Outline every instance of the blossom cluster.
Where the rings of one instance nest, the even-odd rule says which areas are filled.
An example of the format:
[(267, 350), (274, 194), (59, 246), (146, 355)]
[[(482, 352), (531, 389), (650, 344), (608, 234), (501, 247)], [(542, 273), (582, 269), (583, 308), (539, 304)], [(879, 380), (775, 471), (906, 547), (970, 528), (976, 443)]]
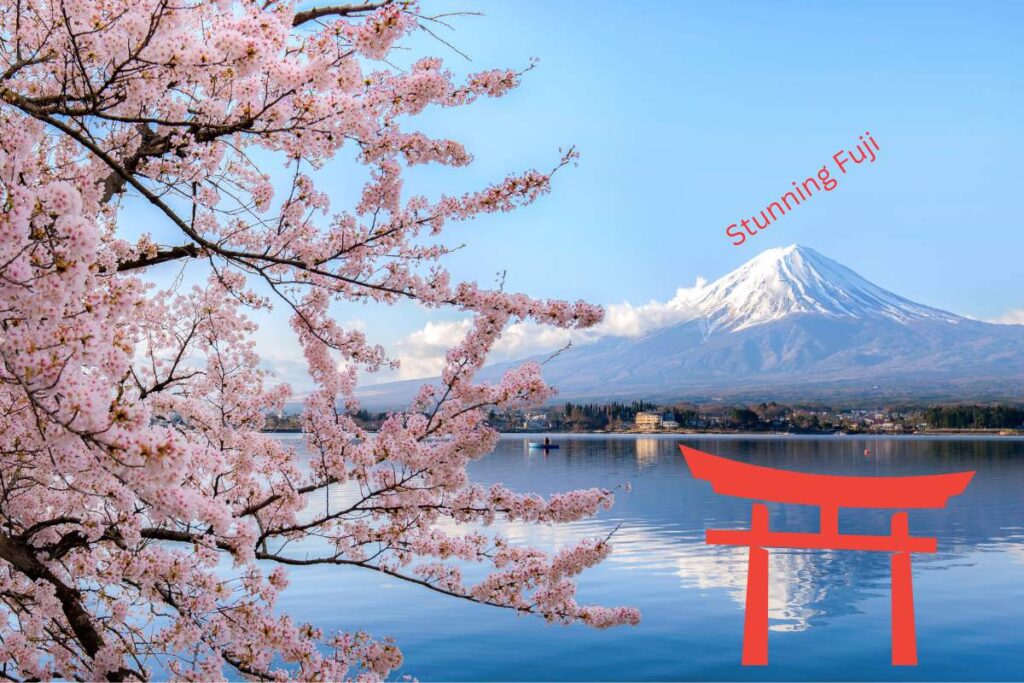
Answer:
[[(550, 172), (528, 170), (476, 191), (429, 198), (408, 192), (405, 169), (418, 165), (464, 166), (473, 160), (462, 144), (406, 129), (427, 107), (465, 107), (481, 97), (499, 97), (518, 85), (521, 72), (491, 69), (459, 80), (437, 58), (423, 57), (405, 71), (390, 67), (387, 55), (424, 20), (415, 4), (389, 1), (297, 10), (292, 1), (171, 3), (166, 0), (0, 1), (0, 416), (0, 602), (0, 672), (11, 678), (146, 679), (159, 670), (182, 679), (381, 679), (402, 662), (396, 644), (361, 633), (326, 633), (275, 609), (292, 564), (355, 566), (443, 593), (556, 621), (601, 627), (637, 623), (635, 610), (576, 604), (574, 578), (612, 551), (608, 538), (588, 541), (549, 555), (480, 530), (499, 518), (539, 524), (570, 523), (612, 505), (612, 492), (595, 489), (544, 497), (471, 483), (465, 467), (494, 448), (497, 436), (483, 421), (487, 410), (529, 405), (552, 395), (535, 363), (516, 368), (492, 385), (473, 379), (506, 325), (524, 319), (567, 328), (592, 326), (602, 318), (600, 308), (453, 282), (441, 262), (450, 249), (438, 238), (445, 224), (527, 205), (550, 191), (552, 173), (576, 157), (571, 149)], [(353, 419), (357, 374), (389, 364), (385, 350), (335, 321), (330, 308), (339, 301), (391, 304), (401, 300), (471, 312), (474, 329), (449, 352), (441, 389), (425, 386), (407, 412), (393, 414), (370, 436)], [(315, 388), (305, 399), (305, 444), (311, 459), (261, 431), (267, 414), (282, 409), (291, 392), (260, 367), (252, 311), (286, 310)], [(316, 171), (345, 153), (367, 171), (359, 201), (349, 209), (332, 206)], [(173, 244), (123, 237), (124, 202), (142, 202), (179, 236)], [(143, 276), (147, 268), (177, 261), (206, 275), (203, 286), (156, 291)], [(358, 489), (358, 499), (338, 510), (323, 504), (325, 490), (340, 484)], [(328, 541), (329, 552), (311, 556), (289, 554), (292, 542), (312, 536)], [(459, 568), (466, 561), (489, 567), (487, 578), (467, 586)], [(287, 166), (291, 180), (275, 183), (253, 155)]]

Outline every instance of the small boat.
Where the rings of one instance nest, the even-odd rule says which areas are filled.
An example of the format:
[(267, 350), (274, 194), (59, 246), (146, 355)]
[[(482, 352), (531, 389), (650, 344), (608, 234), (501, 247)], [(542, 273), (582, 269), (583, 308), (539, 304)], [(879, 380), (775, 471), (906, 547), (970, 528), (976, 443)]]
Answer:
[(529, 449), (536, 449), (551, 450), (558, 449), (560, 445), (551, 444), (547, 444), (535, 442), (529, 442)]

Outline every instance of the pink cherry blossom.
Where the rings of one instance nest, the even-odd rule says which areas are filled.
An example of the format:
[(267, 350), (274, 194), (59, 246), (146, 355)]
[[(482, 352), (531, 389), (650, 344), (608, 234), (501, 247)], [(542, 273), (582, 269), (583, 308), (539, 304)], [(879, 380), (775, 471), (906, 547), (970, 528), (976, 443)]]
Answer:
[[(524, 364), (491, 385), (474, 379), (506, 325), (524, 319), (566, 328), (593, 326), (603, 313), (588, 303), (538, 299), (452, 280), (444, 267), (444, 224), (527, 205), (551, 191), (552, 174), (577, 156), (571, 148), (549, 171), (525, 170), (474, 191), (428, 199), (407, 186), (405, 168), (415, 165), (464, 166), (472, 153), (456, 140), (434, 139), (410, 127), (427, 107), (465, 107), (481, 97), (499, 97), (518, 85), (524, 71), (488, 70), (459, 81), (437, 58), (423, 56), (404, 72), (390, 66), (390, 51), (425, 20), (414, 3), (389, 1), (296, 10), (292, 1), (171, 3), (166, 0), (0, 0), (2, 79), (0, 99), (0, 472), (3, 476), (0, 569), (5, 619), (0, 620), (0, 666), (10, 679), (145, 679), (163, 671), (181, 679), (381, 679), (403, 662), (398, 646), (378, 634), (326, 633), (276, 609), (292, 565), (351, 565), (434, 591), (563, 623), (580, 622), (601, 628), (638, 622), (636, 610), (577, 604), (575, 577), (611, 553), (609, 538), (584, 541), (551, 554), (511, 544), (489, 526), (498, 519), (523, 524), (562, 524), (591, 516), (613, 504), (612, 492), (595, 488), (544, 497), (470, 482), (466, 466), (492, 450), (498, 435), (483, 421), (487, 411), (534, 404), (553, 395), (536, 364)], [(407, 412), (390, 414), (376, 435), (366, 434), (353, 417), (357, 377), (393, 363), (363, 332), (344, 328), (330, 313), (334, 302), (392, 304), (408, 298), (428, 308), (452, 307), (473, 318), (471, 332), (448, 352), (441, 388), (425, 386)], [(280, 410), (292, 394), (261, 368), (251, 312), (270, 309), (287, 316), (315, 387), (303, 401), (306, 458), (262, 430), (267, 413)], [(334, 207), (315, 179), (318, 168), (343, 153), (365, 167), (367, 179), (354, 207)], [(173, 244), (124, 236), (122, 204), (141, 201), (178, 235)], [(173, 260), (209, 274), (203, 286), (158, 291), (143, 278), (147, 268)], [(325, 491), (345, 484), (359, 495), (338, 510), (324, 504)], [(327, 542), (321, 553), (292, 553), (293, 542), (312, 536)], [(256, 156), (286, 165), (288, 180), (275, 184)], [(465, 564), (487, 566), (486, 578), (467, 583)]]

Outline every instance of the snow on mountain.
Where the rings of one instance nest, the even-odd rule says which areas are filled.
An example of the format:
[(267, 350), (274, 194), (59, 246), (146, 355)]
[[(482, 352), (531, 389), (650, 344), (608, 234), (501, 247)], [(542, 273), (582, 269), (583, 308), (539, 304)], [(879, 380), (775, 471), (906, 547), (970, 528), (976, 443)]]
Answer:
[(792, 245), (767, 250), (702, 290), (695, 304), (710, 329), (735, 331), (778, 320), (796, 314), (813, 314), (836, 318), (853, 318), (882, 317), (901, 322), (926, 319), (957, 323), (961, 318), (952, 314), (915, 303), (881, 288), (866, 280), (850, 269), (807, 247)]
[[(693, 316), (638, 337), (611, 337), (564, 352), (545, 365), (544, 378), (559, 389), (560, 398), (596, 400), (641, 398), (677, 400), (728, 396), (809, 400), (838, 395), (865, 399), (931, 397), (971, 399), (1024, 397), (1024, 326), (983, 323), (911, 301), (869, 282), (850, 269), (806, 247), (795, 245), (763, 252), (734, 271), (692, 292)], [(370, 386), (360, 393), (373, 405), (399, 405), (427, 379)], [(503, 363), (485, 367), (478, 378), (491, 382), (516, 363)]]

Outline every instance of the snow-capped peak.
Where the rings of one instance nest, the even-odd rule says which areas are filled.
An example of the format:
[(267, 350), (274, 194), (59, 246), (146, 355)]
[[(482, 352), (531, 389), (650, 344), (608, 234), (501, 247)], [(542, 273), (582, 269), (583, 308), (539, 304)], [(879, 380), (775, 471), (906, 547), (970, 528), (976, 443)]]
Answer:
[(694, 305), (709, 325), (709, 331), (720, 330), (734, 331), (777, 320), (795, 314), (813, 314), (837, 318), (874, 318), (883, 317), (905, 323), (913, 320), (930, 319), (955, 323), (961, 320), (959, 316), (916, 303), (876, 286), (848, 268), (807, 247), (792, 245), (766, 250), (737, 269), (702, 288), (695, 296)]

